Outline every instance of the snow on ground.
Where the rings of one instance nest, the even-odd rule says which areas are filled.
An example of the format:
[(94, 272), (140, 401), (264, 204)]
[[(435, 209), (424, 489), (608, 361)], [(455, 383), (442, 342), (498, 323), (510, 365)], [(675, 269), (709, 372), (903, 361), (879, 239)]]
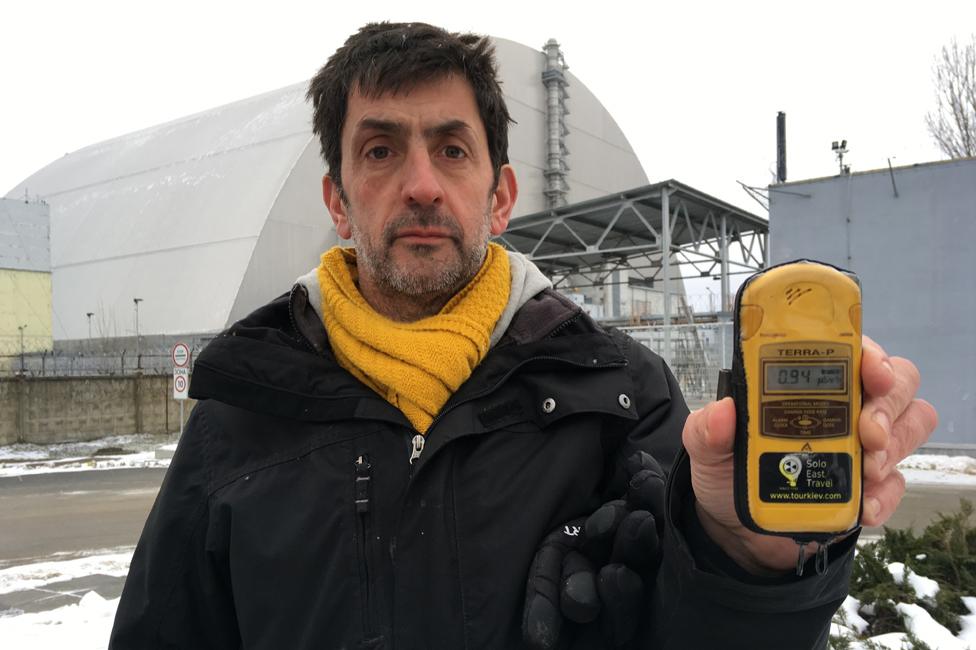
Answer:
[(962, 597), (963, 602), (969, 610), (971, 614), (960, 616), (961, 629), (958, 638), (969, 644), (972, 647), (976, 648), (976, 598), (972, 597)]
[[(135, 434), (131, 435), (106, 437), (90, 441), (44, 445), (22, 444), (0, 446), (0, 478), (27, 474), (146, 467), (168, 467), (169, 460), (155, 458), (155, 450), (175, 450), (174, 435), (161, 436)], [(922, 454), (907, 457), (897, 466), (909, 484), (947, 484), (976, 486), (976, 459), (966, 456), (928, 455)]]
[(846, 626), (852, 629), (859, 634), (863, 634), (868, 626), (868, 622), (859, 614), (860, 602), (852, 596), (848, 595), (842, 604), (840, 609)]
[(47, 445), (19, 444), (0, 446), (0, 478), (30, 474), (150, 467), (168, 467), (169, 459), (156, 459), (156, 449), (169, 447), (174, 437), (144, 434), (104, 437), (92, 441), (60, 443)]
[[(132, 435), (107, 437), (85, 442), (44, 445), (22, 444), (0, 446), (0, 478), (30, 474), (147, 467), (168, 467), (169, 459), (156, 459), (155, 450), (174, 450), (173, 436)], [(909, 484), (946, 484), (976, 486), (976, 459), (964, 456), (926, 455), (913, 455), (904, 460), (897, 466)]]
[[(4, 650), (50, 650), (68, 648), (75, 650), (104, 650), (107, 645), (119, 599), (106, 600), (94, 591), (89, 591), (77, 603), (38, 613), (24, 613), (19, 610), (0, 611), (0, 637)], [(0, 594), (29, 589), (34, 589), (88, 575), (101, 574), (121, 577), (127, 575), (133, 548), (112, 549), (113, 552), (60, 561), (51, 561), (0, 569)]]
[[(934, 601), (940, 589), (939, 585), (936, 581), (916, 574), (907, 568), (907, 579), (909, 584), (919, 599), (926, 599)], [(900, 562), (893, 562), (887, 567), (896, 584), (904, 584), (906, 579), (906, 568), (904, 564)]]
[(899, 463), (898, 468), (909, 484), (947, 484), (976, 486), (976, 459), (968, 456), (955, 456), (919, 454), (910, 456)]
[(107, 646), (119, 599), (106, 600), (91, 590), (78, 603), (47, 611), (9, 616), (0, 616), (0, 634), (5, 650), (50, 650), (68, 648), (75, 650), (104, 650)]
[(133, 550), (131, 547), (123, 549), (114, 549), (109, 553), (96, 552), (89, 556), (67, 560), (42, 562), (0, 569), (0, 594), (42, 587), (49, 584), (97, 574), (119, 577), (123, 577), (127, 574)]
[(902, 615), (907, 629), (917, 637), (922, 640), (934, 650), (969, 650), (969, 645), (956, 637), (947, 629), (932, 618), (930, 614), (919, 605), (900, 603), (896, 605), (896, 610)]

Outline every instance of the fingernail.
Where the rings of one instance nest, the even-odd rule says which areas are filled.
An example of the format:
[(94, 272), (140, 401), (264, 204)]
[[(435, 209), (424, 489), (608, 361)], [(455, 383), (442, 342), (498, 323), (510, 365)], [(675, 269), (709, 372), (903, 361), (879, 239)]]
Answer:
[(865, 505), (866, 510), (872, 518), (877, 518), (880, 514), (881, 509), (881, 505), (878, 499), (874, 498), (867, 498)]
[(894, 374), (894, 369), (888, 357), (884, 357), (882, 360), (882, 365), (888, 369), (888, 371)]
[(887, 434), (890, 430), (890, 420), (885, 412), (878, 410), (872, 416), (873, 421), (877, 423)]

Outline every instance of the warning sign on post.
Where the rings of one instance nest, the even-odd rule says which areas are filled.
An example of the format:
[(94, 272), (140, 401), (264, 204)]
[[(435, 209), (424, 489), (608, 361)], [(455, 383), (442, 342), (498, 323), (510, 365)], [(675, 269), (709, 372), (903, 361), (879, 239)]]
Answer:
[(176, 400), (186, 400), (188, 397), (189, 373), (189, 368), (185, 367), (176, 367), (173, 371), (173, 398)]
[(188, 345), (182, 342), (178, 342), (173, 347), (171, 353), (173, 363), (175, 368), (188, 368), (190, 360), (190, 351)]

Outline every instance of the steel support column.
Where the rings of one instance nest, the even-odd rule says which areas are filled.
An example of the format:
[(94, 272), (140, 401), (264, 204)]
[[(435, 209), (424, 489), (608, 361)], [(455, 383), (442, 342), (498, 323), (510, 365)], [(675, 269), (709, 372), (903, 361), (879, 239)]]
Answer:
[(729, 269), (729, 252), (727, 222), (727, 215), (722, 213), (720, 224), (720, 251), (721, 267), (720, 272), (721, 294), (721, 308), (722, 312), (728, 313), (732, 311), (730, 294)]
[(671, 270), (670, 266), (671, 246), (670, 189), (664, 188), (661, 193), (662, 243), (661, 247), (664, 297), (663, 313), (664, 337), (664, 348), (662, 352), (662, 357), (670, 366), (671, 360), (671, 288), (670, 284)]

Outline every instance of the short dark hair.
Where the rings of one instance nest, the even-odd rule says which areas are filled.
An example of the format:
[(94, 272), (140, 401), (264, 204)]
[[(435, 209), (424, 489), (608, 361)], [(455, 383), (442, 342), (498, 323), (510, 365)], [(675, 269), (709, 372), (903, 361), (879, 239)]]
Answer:
[(313, 132), (319, 137), (322, 155), (329, 168), (330, 175), (342, 196), (341, 167), (341, 134), (346, 115), (350, 90), (355, 88), (366, 97), (376, 97), (389, 92), (408, 91), (421, 84), (439, 80), (452, 74), (460, 74), (471, 84), (486, 134), (495, 183), (497, 184), (501, 166), (508, 163), (508, 125), (512, 121), (501, 91), (493, 45), (487, 37), (469, 33), (454, 33), (423, 23), (396, 23), (383, 22), (367, 24), (345, 42), (329, 59), (310, 82), (306, 97), (313, 102)]

